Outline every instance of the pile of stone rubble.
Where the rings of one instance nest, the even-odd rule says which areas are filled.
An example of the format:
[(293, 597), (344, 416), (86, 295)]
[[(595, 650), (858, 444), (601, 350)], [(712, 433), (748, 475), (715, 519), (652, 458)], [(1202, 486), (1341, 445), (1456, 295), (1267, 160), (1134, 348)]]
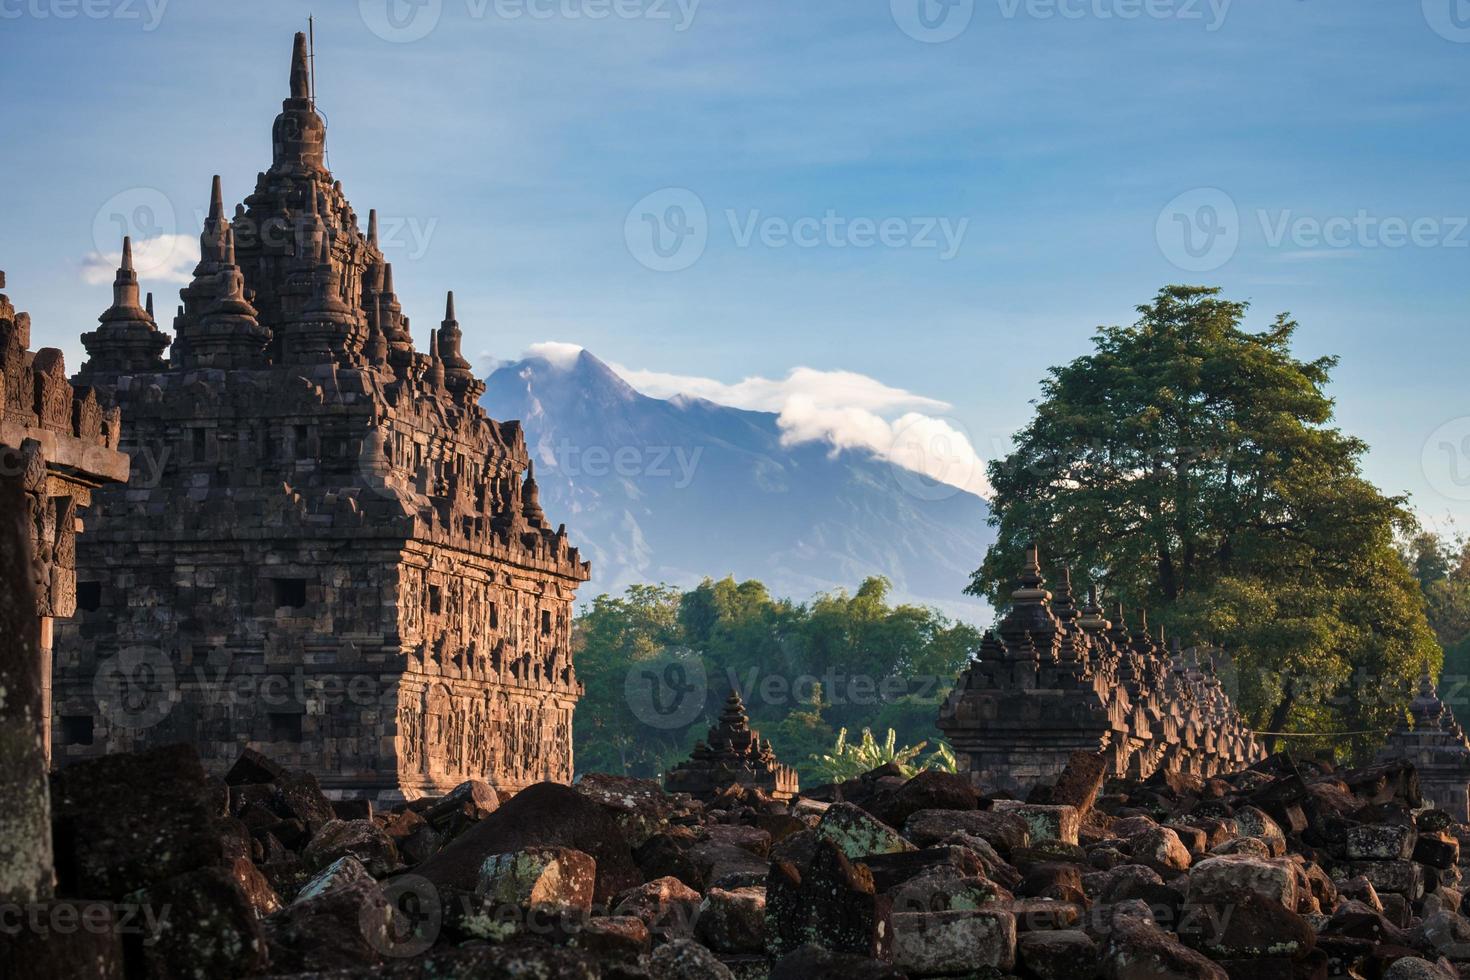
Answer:
[(0, 975), (36, 977), (479, 977), (823, 980), (936, 976), (1066, 978), (1454, 978), (1470, 960), (1470, 921), (1461, 915), (1461, 837), (1470, 830), (1422, 803), (1415, 770), (1405, 762), (1340, 772), (1274, 755), (1246, 771), (1210, 779), (1164, 771), (1140, 784), (1105, 779), (1102, 756), (1078, 753), (1057, 781), (1025, 802), (977, 794), (961, 776), (928, 771), (910, 779), (888, 768), (781, 803), (741, 786), (703, 804), (640, 780), (592, 775), (572, 787), (542, 782), (505, 799), (478, 781), (379, 813), (363, 802), (329, 802), (310, 775), (289, 772), (248, 750), (221, 781), (207, 776), (192, 748), (176, 746), (82, 762), (52, 774), (58, 898), (6, 914), (0, 924)]

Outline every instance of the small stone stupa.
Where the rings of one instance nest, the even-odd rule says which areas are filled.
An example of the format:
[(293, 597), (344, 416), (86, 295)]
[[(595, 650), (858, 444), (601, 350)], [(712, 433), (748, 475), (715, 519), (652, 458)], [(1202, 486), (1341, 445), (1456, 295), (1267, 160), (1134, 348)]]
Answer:
[(669, 792), (684, 792), (697, 799), (708, 801), (733, 784), (760, 790), (776, 800), (788, 800), (798, 792), (798, 778), (794, 769), (779, 762), (770, 743), (750, 728), (748, 715), (739, 693), (733, 690), (727, 699), (718, 724), (709, 729), (707, 740), (698, 742), (690, 757), (667, 775), (666, 788)]
[(1421, 791), (1426, 800), (1449, 813), (1459, 823), (1470, 819), (1470, 743), (1450, 708), (1437, 695), (1427, 666), (1421, 676), (1419, 690), (1409, 706), (1410, 720), (1403, 721), (1392, 731), (1378, 754), (1377, 761), (1405, 759), (1413, 763), (1418, 773)]

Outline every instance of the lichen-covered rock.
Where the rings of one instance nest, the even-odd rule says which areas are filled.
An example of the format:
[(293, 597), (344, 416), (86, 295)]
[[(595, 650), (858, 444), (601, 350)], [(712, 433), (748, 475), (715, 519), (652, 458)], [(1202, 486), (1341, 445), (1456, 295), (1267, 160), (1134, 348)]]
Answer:
[(1091, 980), (1097, 976), (1099, 968), (1099, 952), (1092, 938), (1080, 930), (1065, 929), (1052, 931), (1029, 931), (1018, 933), (1017, 954), (1020, 965), (1037, 980)]
[(701, 894), (673, 877), (667, 876), (630, 889), (617, 895), (612, 907), (615, 916), (634, 916), (645, 923), (653, 937), (659, 941), (691, 937), (701, 901)]
[(1171, 874), (1187, 870), (1191, 863), (1191, 854), (1176, 832), (1168, 828), (1160, 827), (1129, 838), (1129, 847), (1134, 860), (1161, 873)]
[(1237, 809), (1233, 815), (1239, 834), (1259, 839), (1268, 849), (1273, 857), (1280, 857), (1285, 852), (1285, 834), (1281, 826), (1265, 812), (1255, 806), (1245, 806)]
[(498, 808), (500, 801), (498, 792), (482, 779), (470, 779), (463, 782), (423, 811), (422, 816), (429, 825), (448, 838), (453, 838), (469, 826), (491, 814)]
[(579, 779), (573, 789), (608, 809), (623, 832), (630, 847), (636, 850), (656, 834), (663, 833), (671, 825), (696, 823), (702, 807), (687, 795), (667, 793), (656, 780), (590, 772)]
[(1013, 898), (1009, 891), (986, 878), (976, 875), (965, 875), (956, 868), (936, 868), (906, 881), (887, 892), (894, 912), (973, 910), (991, 902), (1007, 902)]
[(1349, 876), (1364, 876), (1385, 901), (1388, 894), (1402, 895), (1409, 902), (1417, 901), (1424, 893), (1424, 875), (1421, 866), (1409, 860), (1386, 860), (1382, 861), (1356, 861), (1348, 865)]
[(591, 912), (596, 874), (595, 861), (588, 855), (575, 849), (555, 847), (532, 847), (505, 854), (490, 855), (482, 862), (475, 893), (496, 905), (531, 910), (557, 910)]
[(676, 939), (665, 944), (654, 951), (650, 959), (650, 973), (661, 980), (734, 980), (733, 974), (712, 952), (699, 944), (689, 940)]
[(958, 833), (984, 839), (1003, 857), (1008, 856), (1013, 849), (1025, 847), (1031, 842), (1031, 831), (1026, 821), (1017, 813), (996, 811), (921, 810), (910, 815), (903, 828), (903, 837), (919, 847), (933, 846)]
[(1172, 935), (1159, 928), (1151, 919), (1120, 914), (1114, 917), (1113, 925), (1103, 949), (1101, 974), (1108, 980), (1231, 980), (1226, 971), (1201, 954), (1184, 946)]
[(1013, 916), (1007, 911), (981, 909), (960, 911), (895, 913), (889, 918), (893, 934), (891, 942), (891, 960), (896, 968), (914, 975), (934, 975), (970, 973), (978, 968), (1008, 971), (1015, 967), (1016, 927)]
[(1414, 956), (1404, 956), (1394, 961), (1383, 974), (1383, 980), (1459, 980), (1459, 972), (1447, 963), (1437, 963)]
[(264, 921), (273, 969), (285, 973), (360, 968), (378, 963), (385, 952), (395, 949), (390, 929), (391, 914), (387, 898), (380, 886), (355, 857), (345, 856), (321, 872), (305, 885), (287, 907)]
[(849, 859), (860, 859), (871, 854), (887, 854), (916, 849), (913, 845), (893, 829), (857, 806), (847, 803), (834, 803), (823, 815), (816, 828), (818, 838), (830, 841), (840, 848)]
[(882, 926), (889, 904), (877, 896), (871, 872), (864, 864), (851, 862), (834, 843), (820, 840), (811, 863), (801, 869), (786, 861), (773, 862), (766, 885), (766, 925), (767, 951), (773, 956), (779, 956), (812, 942), (837, 952), (882, 956), (891, 937)]
[(1231, 892), (1214, 894), (1206, 903), (1191, 904), (1182, 920), (1189, 927), (1180, 929), (1181, 940), (1217, 960), (1265, 958), (1299, 959), (1315, 946), (1315, 934), (1304, 918), (1278, 901), (1242, 887)]
[(152, 975), (162, 977), (197, 978), (232, 978), (263, 972), (270, 961), (266, 939), (256, 912), (230, 870), (206, 867), (156, 883), (133, 900), (159, 910), (156, 929), (140, 944)]
[(1346, 853), (1348, 858), (1356, 860), (1402, 860), (1411, 858), (1417, 841), (1417, 832), (1411, 824), (1369, 824), (1348, 828), (1346, 835)]
[(761, 886), (730, 890), (712, 888), (700, 904), (695, 929), (697, 939), (713, 950), (722, 953), (755, 953), (763, 950), (765, 943), (765, 888)]
[(569, 787), (553, 783), (538, 783), (503, 801), (495, 811), (466, 830), (413, 871), (442, 889), (474, 890), (479, 869), (487, 857), (530, 847), (546, 846), (571, 848), (590, 855), (596, 863), (595, 903), (607, 904), (617, 893), (638, 884), (642, 879), (620, 827), (606, 808)]
[(1244, 855), (1225, 855), (1207, 858), (1193, 865), (1188, 875), (1189, 883), (1188, 895), (1190, 902), (1198, 904), (1243, 888), (1274, 900), (1290, 910), (1298, 907), (1297, 870), (1284, 859), (1265, 859)]
[(636, 916), (604, 916), (585, 919), (569, 939), (568, 945), (587, 953), (600, 963), (633, 962), (651, 950), (651, 934), (646, 924)]
[(1013, 801), (996, 800), (995, 808), (998, 813), (1018, 815), (1027, 826), (1031, 840), (1035, 841), (1052, 840), (1074, 845), (1078, 843), (1080, 820), (1077, 809), (1071, 806), (1059, 806), (1017, 803)]
[(731, 882), (749, 883), (762, 881), (768, 869), (770, 862), (741, 846), (718, 839), (711, 839), (693, 843), (683, 852), (698, 872), (697, 884), (701, 891), (718, 884), (731, 888)]
[(238, 858), (232, 864), (229, 870), (239, 886), (244, 897), (256, 916), (260, 918), (273, 914), (283, 906), (279, 896), (267, 878), (246, 858)]
[(321, 869), (348, 855), (356, 857), (373, 877), (382, 878), (394, 873), (402, 864), (394, 840), (370, 819), (340, 820), (334, 819), (325, 824), (312, 838), (301, 854), (309, 868)]
[(1265, 859), (1272, 857), (1272, 849), (1262, 840), (1255, 837), (1239, 837), (1224, 841), (1209, 849), (1209, 853), (1216, 856), (1229, 855), (1240, 855), (1256, 857)]
[(192, 746), (176, 745), (146, 751), (114, 755), (72, 764), (51, 774), (51, 803), (55, 859), (62, 893), (114, 900), (175, 876), (206, 867), (228, 868), (237, 857), (249, 857), (248, 834), (237, 820), (218, 817), (202, 764)]
[(768, 980), (906, 980), (905, 976), (889, 963), (854, 954), (837, 953), (814, 944), (806, 944), (772, 962)]

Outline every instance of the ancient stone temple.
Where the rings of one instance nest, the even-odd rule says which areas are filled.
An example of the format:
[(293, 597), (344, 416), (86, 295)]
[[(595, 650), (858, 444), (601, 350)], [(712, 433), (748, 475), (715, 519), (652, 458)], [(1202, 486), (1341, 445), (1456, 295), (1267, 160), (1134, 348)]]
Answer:
[(1158, 769), (1173, 769), (1207, 776), (1240, 768), (1263, 754), (1243, 725), (1208, 656), (1186, 657), (1176, 642), (1170, 654), (1150, 634), (1145, 617), (1130, 631), (1120, 610), (1113, 620), (1105, 619), (1093, 589), (1083, 607), (1078, 606), (1066, 571), (1055, 594), (1046, 589), (1034, 547), (1022, 571), (1008, 612), (996, 630), (985, 633), (981, 647), (941, 709), (938, 724), (955, 749), (961, 765), (985, 791), (1004, 790), (1023, 797), (1033, 787), (1059, 777), (1073, 751), (1103, 752), (1112, 775), (1146, 777)]
[(1427, 668), (1421, 678), (1418, 692), (1409, 705), (1409, 718), (1395, 727), (1377, 757), (1378, 762), (1409, 760), (1417, 770), (1421, 793), (1430, 804), (1446, 811), (1458, 822), (1470, 821), (1470, 743), (1450, 708), (1437, 695)]
[(249, 744), (286, 764), (318, 772), (328, 793), (394, 799), (444, 791), (470, 776), (507, 788), (572, 777), (572, 712), (582, 689), (571, 660), (572, 601), (589, 567), (542, 511), (521, 426), (488, 418), (477, 401), (485, 389), (463, 354), (452, 294), (425, 351), (417, 350), (370, 212), (366, 231), (325, 163), (325, 129), (310, 88), (304, 37), (296, 35), (288, 95), (274, 124), (272, 164), (230, 216), (216, 176), (192, 282), (181, 290), (171, 341), (142, 304), (126, 248), (112, 305), (83, 339), (89, 358), (78, 375), (110, 413), (122, 410), (124, 446), (135, 459), (130, 484), (96, 496), (95, 530), (77, 554), (80, 615), (58, 642), (56, 743), (59, 762), (150, 744), (193, 742), (213, 769), (223, 769)]
[(683, 792), (707, 802), (730, 785), (738, 785), (760, 790), (774, 799), (786, 800), (795, 796), (799, 788), (795, 770), (778, 762), (770, 743), (750, 728), (748, 715), (738, 692), (731, 691), (717, 724), (709, 729), (707, 740), (698, 742), (687, 760), (671, 770), (666, 779), (666, 789), (670, 792)]
[(92, 391), (74, 391), (67, 379), (60, 350), (49, 348), (29, 352), (30, 319), (0, 291), (0, 522), (0, 669), (0, 799), (5, 800), (6, 816), (0, 819), (0, 902), (32, 901), (45, 896), (51, 884), (50, 834), (45, 777), (49, 754), (51, 653), (53, 620), (72, 615), (76, 606), (75, 565), (77, 531), (81, 529), (80, 508), (86, 507), (98, 486), (127, 480), (130, 460), (119, 449), (119, 418), (115, 409), (104, 411)]

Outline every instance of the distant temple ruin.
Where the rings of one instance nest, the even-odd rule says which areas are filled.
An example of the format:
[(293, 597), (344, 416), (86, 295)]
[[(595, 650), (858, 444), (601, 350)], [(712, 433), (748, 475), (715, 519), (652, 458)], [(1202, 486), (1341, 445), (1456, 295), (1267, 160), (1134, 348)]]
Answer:
[(986, 633), (977, 654), (942, 707), (937, 725), (954, 747), (961, 766), (988, 792), (1002, 790), (1023, 796), (1034, 786), (1056, 780), (1074, 751), (1105, 752), (1110, 774), (1143, 778), (1162, 768), (1208, 776), (1240, 769), (1264, 755), (1242, 723), (1209, 658), (1188, 660), (1176, 645), (1169, 653), (1150, 635), (1145, 618), (1132, 631), (1124, 624), (1121, 609), (1113, 621), (1105, 619), (1094, 590), (1079, 609), (1066, 572), (1055, 595), (1045, 589), (1035, 547), (1030, 550), (1009, 610), (996, 631)]
[(285, 764), (318, 772), (329, 795), (395, 799), (442, 792), (472, 776), (508, 789), (572, 777), (572, 715), (581, 690), (571, 657), (572, 602), (590, 567), (542, 512), (521, 426), (488, 418), (477, 402), (485, 388), (463, 355), (452, 295), (425, 352), (416, 351), (370, 211), (366, 233), (325, 163), (325, 127), (311, 91), (305, 38), (295, 36), (288, 97), (273, 125), (273, 163), (229, 218), (216, 176), (192, 282), (182, 290), (171, 343), (140, 296), (127, 242), (111, 306), (83, 339), (89, 357), (75, 381), (92, 389), (107, 419), (122, 413), (122, 444), (135, 460), (129, 485), (97, 492), (93, 530), (77, 553), (79, 617), (58, 634), (54, 752), (58, 762), (178, 740), (196, 744), (209, 767), (222, 771), (250, 744)]
[(696, 743), (690, 758), (669, 771), (665, 785), (668, 792), (684, 792), (707, 803), (731, 785), (760, 790), (775, 800), (790, 800), (799, 790), (798, 776), (794, 769), (779, 762), (770, 743), (750, 728), (748, 714), (738, 692), (731, 691), (716, 725), (709, 729), (707, 739)]
[(1445, 810), (1458, 822), (1470, 821), (1470, 743), (1450, 708), (1437, 695), (1427, 668), (1421, 678), (1418, 693), (1409, 705), (1409, 718), (1396, 726), (1377, 755), (1377, 762), (1408, 760), (1417, 768), (1419, 785), (1423, 795), (1431, 804)]

